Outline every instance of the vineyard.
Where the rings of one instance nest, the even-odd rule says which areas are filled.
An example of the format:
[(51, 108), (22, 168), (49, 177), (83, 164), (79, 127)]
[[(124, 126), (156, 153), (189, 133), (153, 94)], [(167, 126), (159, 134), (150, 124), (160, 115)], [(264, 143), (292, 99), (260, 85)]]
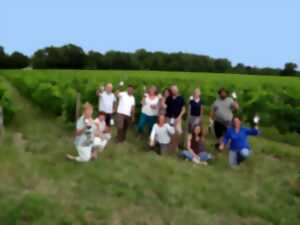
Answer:
[(193, 225), (197, 224), (214, 225), (228, 224), (237, 225), (281, 225), (300, 224), (300, 181), (299, 166), (300, 154), (299, 147), (278, 139), (274, 141), (261, 136), (250, 140), (254, 153), (241, 167), (234, 169), (229, 168), (226, 154), (214, 154), (213, 150), (214, 138), (209, 134), (205, 142), (207, 150), (215, 155), (214, 161), (207, 167), (198, 166), (182, 160), (174, 155), (161, 157), (147, 150), (146, 137), (138, 140), (133, 128), (129, 130), (128, 140), (121, 145), (111, 141), (99, 160), (85, 164), (71, 163), (64, 158), (65, 154), (75, 152), (73, 131), (74, 126), (76, 95), (80, 92), (83, 101), (90, 101), (96, 106), (98, 101), (94, 91), (101, 85), (111, 81), (116, 86), (122, 81), (136, 85), (137, 102), (144, 91), (143, 87), (155, 83), (161, 90), (173, 82), (177, 84), (187, 100), (193, 89), (197, 86), (201, 87), (206, 106), (206, 113), (220, 86), (224, 86), (237, 93), (242, 108), (240, 113), (250, 120), (255, 113), (260, 114), (264, 126), (279, 130), (289, 136), (293, 135), (299, 139), (299, 135), (291, 131), (298, 131), (299, 121), (299, 93), (297, 89), (300, 80), (289, 78), (255, 77), (251, 76), (183, 73), (119, 71), (39, 70), (28, 71), (14, 70), (0, 71), (0, 81), (1, 105), (4, 109), (5, 125), (5, 133), (0, 146), (0, 225), (11, 225), (24, 224), (37, 225), (41, 224), (50, 225), (56, 224), (125, 225), (156, 224)]
[(153, 84), (157, 85), (161, 90), (174, 82), (178, 85), (182, 93), (187, 100), (195, 87), (201, 87), (203, 99), (206, 101), (207, 113), (210, 106), (216, 97), (217, 90), (221, 87), (226, 87), (231, 91), (235, 91), (238, 95), (238, 100), (241, 106), (240, 114), (249, 123), (255, 114), (259, 114), (262, 122), (262, 126), (269, 127), (274, 127), (281, 133), (289, 133), (295, 132), (300, 134), (300, 88), (300, 80), (292, 78), (272, 77), (263, 77), (232, 75), (223, 75), (221, 80), (219, 74), (191, 73), (183, 73), (124, 71), (76, 71), (50, 70), (46, 71), (2, 71), (1, 73), (6, 77), (20, 90), (22, 94), (30, 99), (41, 107), (57, 116), (63, 116), (66, 122), (74, 122), (76, 95), (78, 91), (81, 95), (83, 101), (89, 101), (97, 105), (97, 98), (94, 91), (106, 82), (111, 82), (116, 86), (121, 80), (128, 84), (132, 84), (136, 86), (136, 92), (135, 94), (138, 103), (144, 91), (143, 87)]

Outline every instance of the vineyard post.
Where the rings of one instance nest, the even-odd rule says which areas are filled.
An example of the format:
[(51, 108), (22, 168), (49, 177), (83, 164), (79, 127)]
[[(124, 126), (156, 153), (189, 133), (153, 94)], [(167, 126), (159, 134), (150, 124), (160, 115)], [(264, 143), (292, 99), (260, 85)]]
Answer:
[(2, 140), (4, 132), (4, 118), (3, 109), (1, 105), (0, 108), (0, 142)]
[(81, 105), (81, 96), (79, 92), (77, 92), (76, 99), (76, 115), (75, 113), (76, 120), (80, 117)]

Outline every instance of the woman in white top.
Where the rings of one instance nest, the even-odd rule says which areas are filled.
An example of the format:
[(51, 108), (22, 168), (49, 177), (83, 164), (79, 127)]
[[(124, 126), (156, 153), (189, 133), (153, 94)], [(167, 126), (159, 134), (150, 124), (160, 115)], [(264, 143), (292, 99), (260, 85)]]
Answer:
[(73, 160), (80, 162), (86, 162), (92, 160), (90, 159), (94, 159), (94, 155), (92, 151), (94, 137), (95, 129), (95, 125), (92, 117), (93, 111), (93, 106), (89, 103), (85, 103), (83, 107), (84, 108), (83, 115), (77, 120), (76, 127), (76, 131), (75, 146), (78, 152), (78, 156), (74, 156), (69, 154), (66, 156), (68, 159)]
[(164, 115), (159, 115), (158, 117), (158, 121), (153, 127), (150, 136), (150, 147), (154, 147), (157, 146), (159, 151), (158, 150), (158, 154), (161, 154), (167, 151), (171, 142), (171, 136), (175, 134), (175, 129), (167, 123), (166, 124), (166, 119)]
[(96, 129), (95, 130), (94, 138), (93, 149), (94, 150), (98, 153), (98, 152), (102, 152), (107, 144), (111, 137), (110, 130), (105, 121), (105, 113), (101, 112), (100, 112), (98, 117), (94, 121)]
[(141, 103), (142, 103), (142, 108), (141, 113), (137, 127), (139, 133), (142, 134), (144, 130), (145, 125), (148, 125), (149, 129), (150, 132), (152, 128), (157, 119), (158, 112), (159, 108), (159, 100), (160, 98), (157, 94), (157, 90), (155, 86), (151, 86), (148, 90), (147, 93), (145, 93)]

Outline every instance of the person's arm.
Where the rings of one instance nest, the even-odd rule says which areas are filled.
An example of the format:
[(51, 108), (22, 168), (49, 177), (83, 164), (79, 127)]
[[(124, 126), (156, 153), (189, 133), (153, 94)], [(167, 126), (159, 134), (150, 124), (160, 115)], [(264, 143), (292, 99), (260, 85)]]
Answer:
[(144, 95), (141, 101), (141, 102), (142, 107), (145, 103), (145, 100), (146, 96)]
[(176, 123), (178, 123), (182, 118), (182, 117), (184, 114), (186, 110), (185, 106), (183, 106), (179, 115), (176, 119)]
[(135, 106), (132, 106), (131, 111), (131, 117), (133, 123), (135, 120)]
[(260, 132), (259, 133), (259, 129), (258, 126), (256, 126), (252, 128), (247, 128), (246, 132), (248, 136), (249, 135), (254, 136), (258, 136)]
[(194, 157), (198, 156), (194, 153), (194, 152), (191, 147), (191, 143), (192, 135), (190, 134), (188, 136), (187, 145), (187, 149), (193, 156)]
[(168, 133), (171, 135), (174, 135), (175, 133), (175, 128), (174, 127), (169, 125), (170, 124), (166, 124)]
[(215, 118), (215, 116), (216, 106), (214, 102), (212, 106), (211, 107), (211, 109), (209, 114), (209, 118), (210, 122), (214, 120)]
[(78, 136), (79, 136), (84, 133), (85, 129), (85, 128), (84, 124), (81, 123), (81, 119), (79, 119), (78, 121), (77, 119), (76, 126), (76, 130), (75, 135)]
[(237, 111), (239, 108), (239, 104), (236, 99), (232, 99), (232, 102), (231, 107), (233, 111)]
[(153, 147), (155, 144), (155, 140), (156, 130), (156, 126), (158, 125), (155, 124), (152, 129), (151, 132), (150, 136), (150, 140), (149, 145)]
[(220, 144), (219, 149), (222, 150), (224, 149), (225, 145), (227, 145), (230, 140), (230, 132), (228, 129), (223, 139), (223, 142)]

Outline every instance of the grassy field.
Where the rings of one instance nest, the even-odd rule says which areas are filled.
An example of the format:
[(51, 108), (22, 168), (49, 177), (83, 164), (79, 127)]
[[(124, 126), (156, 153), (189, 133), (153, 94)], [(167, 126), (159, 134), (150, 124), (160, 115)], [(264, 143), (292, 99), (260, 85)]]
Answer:
[[(128, 140), (123, 145), (117, 145), (111, 142), (100, 160), (86, 164), (73, 163), (63, 159), (66, 153), (75, 152), (73, 145), (73, 133), (60, 118), (56, 118), (26, 99), (9, 81), (2, 77), (17, 107), (17, 113), (12, 123), (5, 131), (5, 136), (0, 147), (0, 225), (27, 224), (33, 225), (42, 224), (89, 224), (93, 225), (104, 224), (163, 224), (242, 225), (260, 225), (275, 224), (287, 225), (300, 224), (300, 148), (288, 144), (260, 137), (251, 140), (254, 152), (250, 160), (237, 169), (229, 169), (226, 153), (217, 155), (213, 163), (206, 167), (195, 165), (177, 158), (175, 154), (164, 157), (160, 157), (146, 149), (146, 140), (136, 140), (135, 130), (131, 130)], [(237, 82), (241, 85), (261, 85), (272, 83), (278, 88), (287, 85), (299, 85), (299, 80), (292, 82), (287, 78), (235, 76), (224, 75), (220, 81), (220, 75), (210, 74), (192, 74), (186, 78), (179, 78), (179, 74), (158, 72), (153, 75), (163, 80), (167, 76), (177, 82), (183, 79), (187, 82), (197, 81), (202, 84), (206, 82)], [(114, 71), (69, 71), (70, 76), (85, 76), (90, 79), (97, 79), (102, 75), (104, 80), (109, 80), (112, 76), (123, 79), (145, 76), (152, 80), (150, 73)], [(62, 71), (38, 71), (37, 73), (48, 75), (61, 76)], [(207, 149), (212, 152), (213, 138), (209, 136), (207, 140)], [(21, 71), (25, 75), (30, 75), (31, 71)], [(13, 71), (1, 71), (7, 75)]]

